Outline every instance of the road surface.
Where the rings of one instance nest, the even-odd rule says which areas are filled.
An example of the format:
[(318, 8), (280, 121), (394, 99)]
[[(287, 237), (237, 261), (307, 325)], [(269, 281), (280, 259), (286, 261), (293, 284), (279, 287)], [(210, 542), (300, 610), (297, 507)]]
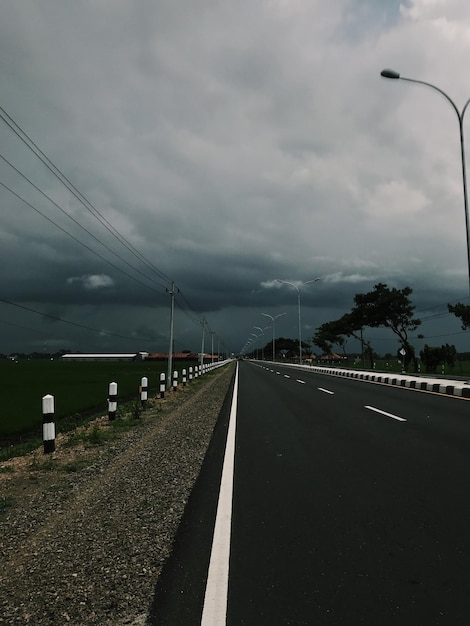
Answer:
[(470, 400), (410, 389), (336, 377), (269, 364), (241, 362), (234, 383), (235, 399), (228, 397), (218, 423), (200, 477), (189, 501), (172, 556), (159, 581), (152, 609), (152, 624), (217, 626), (330, 625), (346, 624), (458, 626), (470, 624), (470, 497)]

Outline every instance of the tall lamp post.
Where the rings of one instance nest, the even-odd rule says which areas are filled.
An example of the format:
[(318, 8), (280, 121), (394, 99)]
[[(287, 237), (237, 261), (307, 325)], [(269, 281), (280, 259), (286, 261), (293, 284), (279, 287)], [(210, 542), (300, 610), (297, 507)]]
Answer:
[(302, 283), (298, 286), (291, 282), (277, 279), (278, 282), (289, 285), (293, 287), (297, 290), (298, 296), (298, 324), (299, 346), (299, 364), (302, 365), (302, 353), (301, 330), (301, 295), (300, 297), (301, 290), (304, 286), (311, 283), (316, 282), (320, 280), (320, 278), (316, 278)]
[(259, 352), (258, 340), (259, 336), (257, 334), (253, 333), (250, 334), (255, 337), (254, 341), (255, 351), (255, 357), (258, 361), (258, 350)]
[(275, 363), (275, 320), (280, 317), (286, 315), (286, 313), (282, 313), (275, 316), (272, 316), (268, 314), (264, 313), (261, 314), (271, 319), (272, 321), (273, 336), (272, 337), (272, 359)]
[[(269, 327), (262, 328), (257, 326), (254, 326), (255, 329), (260, 331), (260, 336), (258, 337), (264, 336), (264, 330), (268, 329)], [(265, 361), (264, 360), (264, 344), (261, 348), (262, 351), (261, 360)]]
[(406, 81), (424, 85), (433, 89), (443, 95), (452, 106), (457, 116), (459, 124), (460, 138), (461, 159), (463, 186), (464, 201), (465, 221), (466, 231), (467, 253), (468, 276), (469, 284), (469, 293), (470, 291), (470, 245), (469, 222), (468, 208), (467, 189), (466, 170), (464, 144), (463, 121), (465, 113), (470, 102), (470, 97), (466, 102), (461, 112), (459, 110), (453, 100), (442, 90), (438, 87), (430, 83), (423, 81), (404, 77), (394, 70), (384, 68), (381, 72), (381, 76), (385, 78)]

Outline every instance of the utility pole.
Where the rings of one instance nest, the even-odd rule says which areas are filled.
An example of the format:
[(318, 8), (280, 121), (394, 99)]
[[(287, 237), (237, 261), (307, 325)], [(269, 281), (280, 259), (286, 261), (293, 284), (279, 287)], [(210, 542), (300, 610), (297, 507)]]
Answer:
[(209, 332), (211, 336), (211, 363), (213, 366), (214, 358), (214, 337), (215, 331), (209, 331)]
[(202, 366), (204, 362), (204, 349), (205, 331), (205, 327), (207, 324), (207, 322), (204, 317), (203, 317), (200, 322), (202, 326), (202, 341), (201, 348), (200, 361), (200, 365)]
[(178, 288), (176, 288), (174, 281), (172, 283), (171, 289), (166, 288), (166, 292), (170, 294), (171, 298), (170, 317), (170, 329), (169, 336), (170, 334), (169, 347), (168, 361), (167, 382), (167, 389), (169, 389), (171, 385), (172, 378), (173, 356), (173, 350), (174, 352), (173, 343), (174, 343), (173, 336), (174, 312), (174, 304), (175, 294), (179, 292)]

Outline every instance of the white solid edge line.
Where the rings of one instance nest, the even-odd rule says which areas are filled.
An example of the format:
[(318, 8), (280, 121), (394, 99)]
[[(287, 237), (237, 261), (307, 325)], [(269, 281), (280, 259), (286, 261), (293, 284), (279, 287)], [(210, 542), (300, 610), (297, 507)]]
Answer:
[(371, 406), (366, 405), (365, 408), (383, 415), (389, 417), (398, 421), (404, 422), (408, 421), (406, 419), (384, 411)]
[(233, 489), (235, 442), (238, 387), (238, 364), (237, 364), (224, 459), (212, 546), (201, 622), (201, 626), (220, 626), (226, 623), (228, 592), (228, 583), (230, 548)]

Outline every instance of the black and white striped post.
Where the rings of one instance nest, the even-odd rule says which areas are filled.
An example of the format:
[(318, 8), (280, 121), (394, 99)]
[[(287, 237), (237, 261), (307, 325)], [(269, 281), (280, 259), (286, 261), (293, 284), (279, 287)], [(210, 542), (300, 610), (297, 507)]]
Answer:
[(164, 372), (163, 371), (160, 375), (160, 398), (163, 399), (165, 395), (166, 383), (166, 376)]
[(109, 383), (108, 400), (108, 417), (110, 421), (116, 419), (117, 405), (117, 384), (118, 383), (114, 382)]
[(43, 429), (43, 434), (44, 454), (54, 453), (55, 449), (55, 433), (54, 410), (54, 396), (47, 394), (42, 399)]
[(148, 378), (146, 377), (142, 377), (141, 380), (140, 392), (140, 396), (142, 407), (144, 407), (148, 399)]
[(193, 367), (191, 367), (193, 366), (189, 367), (189, 382), (191, 383), (193, 379)]
[(188, 370), (184, 369), (182, 371), (182, 381), (183, 387), (185, 387), (187, 382), (187, 371)]
[(177, 391), (178, 381), (178, 372), (176, 369), (173, 373), (173, 391), (175, 392)]

